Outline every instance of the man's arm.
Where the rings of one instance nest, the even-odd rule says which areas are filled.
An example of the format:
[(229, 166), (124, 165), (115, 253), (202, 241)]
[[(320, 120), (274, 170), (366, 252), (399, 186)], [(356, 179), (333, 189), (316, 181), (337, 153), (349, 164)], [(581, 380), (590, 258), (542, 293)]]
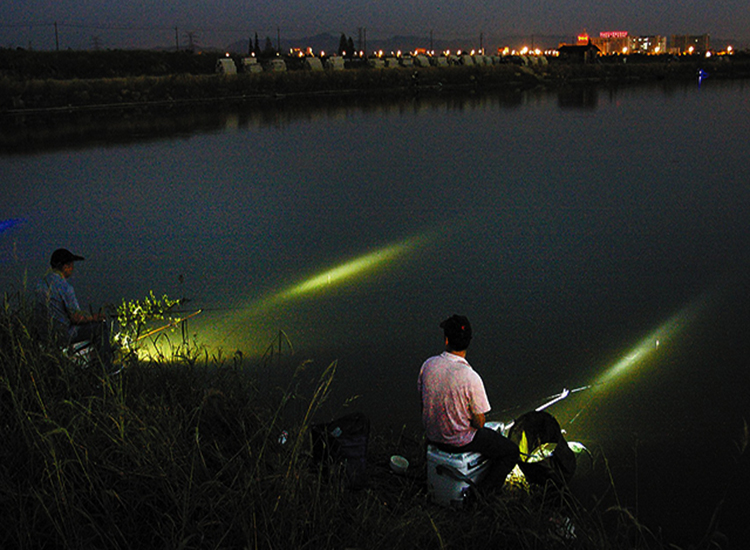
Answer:
[(470, 422), (471, 426), (476, 429), (480, 429), (484, 426), (485, 422), (485, 414), (481, 413), (472, 413)]

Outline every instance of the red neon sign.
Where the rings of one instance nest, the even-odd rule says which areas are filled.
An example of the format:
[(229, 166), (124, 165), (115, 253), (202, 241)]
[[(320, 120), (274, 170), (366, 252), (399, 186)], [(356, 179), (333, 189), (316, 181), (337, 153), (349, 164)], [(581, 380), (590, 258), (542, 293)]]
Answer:
[(621, 38), (625, 38), (629, 35), (627, 31), (610, 31), (608, 32), (600, 32), (600, 38), (607, 38), (612, 39)]

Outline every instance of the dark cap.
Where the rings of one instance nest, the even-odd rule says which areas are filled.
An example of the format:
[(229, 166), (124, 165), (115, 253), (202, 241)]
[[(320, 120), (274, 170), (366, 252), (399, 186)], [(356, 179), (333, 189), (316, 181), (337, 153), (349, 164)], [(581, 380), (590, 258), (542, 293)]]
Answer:
[(445, 336), (448, 340), (448, 344), (453, 351), (463, 351), (468, 347), (472, 337), (472, 330), (471, 325), (467, 317), (455, 314), (453, 316), (440, 323), (440, 328), (442, 328)]
[(84, 260), (84, 257), (76, 255), (72, 253), (66, 249), (60, 248), (53, 252), (50, 260), (50, 264), (53, 268), (60, 267), (71, 262)]

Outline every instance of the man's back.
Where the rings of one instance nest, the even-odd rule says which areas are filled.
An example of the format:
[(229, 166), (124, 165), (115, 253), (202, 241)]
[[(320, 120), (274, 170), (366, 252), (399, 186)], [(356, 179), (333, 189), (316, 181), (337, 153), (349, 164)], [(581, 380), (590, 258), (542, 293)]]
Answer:
[(423, 419), (427, 438), (432, 441), (458, 447), (462, 446), (472, 441), (476, 430), (471, 424), (472, 415), (488, 413), (490, 407), (482, 380), (463, 357), (446, 351), (427, 360), (421, 368), (418, 383), (418, 388), (422, 397)]
[(36, 299), (37, 315), (51, 320), (55, 329), (62, 336), (67, 337), (71, 325), (70, 312), (81, 310), (73, 288), (61, 274), (55, 271), (50, 271), (38, 283), (35, 289)]

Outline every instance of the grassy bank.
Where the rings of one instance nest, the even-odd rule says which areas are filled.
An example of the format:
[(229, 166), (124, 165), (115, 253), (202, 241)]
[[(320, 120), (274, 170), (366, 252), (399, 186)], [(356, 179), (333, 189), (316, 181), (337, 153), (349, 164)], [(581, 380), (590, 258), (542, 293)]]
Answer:
[[(424, 448), (420, 438), (373, 422), (368, 455), (369, 484), (364, 490), (348, 490), (339, 470), (325, 468), (311, 457), (310, 425), (348, 410), (328, 400), (337, 364), (322, 366), (277, 354), (251, 365), (239, 355), (225, 359), (177, 338), (173, 355), (146, 362), (132, 355), (124, 357), (124, 369), (118, 376), (105, 376), (94, 367), (84, 368), (64, 356), (55, 346), (33, 334), (23, 300), (4, 296), (0, 318), (0, 464), (0, 548), (197, 548), (378, 548), (580, 548), (584, 549), (667, 548), (625, 509), (603, 507), (598, 496), (585, 507), (570, 491), (518, 485), (458, 512), (433, 505), (426, 496)], [(408, 476), (389, 472), (388, 457), (396, 451), (412, 461)], [(569, 517), (575, 527), (575, 538), (551, 521)], [(283, 430), (289, 433), (287, 442), (278, 439)]]
[(449, 90), (477, 91), (526, 89), (540, 86), (551, 88), (581, 84), (638, 82), (671, 79), (693, 79), (701, 68), (715, 78), (744, 78), (750, 75), (750, 59), (742, 55), (709, 59), (697, 56), (681, 58), (604, 58), (597, 64), (570, 64), (554, 60), (544, 65), (523, 66), (512, 62), (489, 66), (465, 66), (381, 69), (374, 69), (363, 66), (342, 71), (319, 71), (291, 70), (284, 73), (243, 74), (223, 76), (212, 73), (218, 55), (195, 55), (184, 53), (126, 52), (33, 52), (0, 50), (0, 113), (13, 114), (43, 110), (125, 109), (198, 103), (251, 102), (284, 96), (293, 96), (432, 93)]

